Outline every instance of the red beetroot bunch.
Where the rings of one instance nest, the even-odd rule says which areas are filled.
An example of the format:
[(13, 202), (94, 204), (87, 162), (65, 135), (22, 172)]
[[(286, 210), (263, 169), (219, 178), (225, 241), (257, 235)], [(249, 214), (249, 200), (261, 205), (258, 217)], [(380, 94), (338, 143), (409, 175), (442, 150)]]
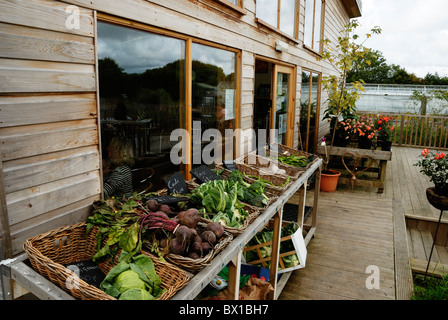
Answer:
[(155, 229), (159, 228), (170, 232), (174, 237), (170, 239), (163, 239), (158, 243), (164, 250), (169, 245), (169, 252), (173, 254), (184, 256), (194, 259), (200, 258), (208, 254), (214, 247), (219, 240), (224, 235), (224, 230), (222, 226), (219, 222), (209, 222), (206, 226), (198, 225), (200, 218), (200, 213), (197, 209), (193, 208), (177, 213), (173, 212), (169, 206), (162, 204), (158, 204), (156, 200), (147, 200), (146, 207), (151, 211), (144, 219), (142, 223), (150, 229)]

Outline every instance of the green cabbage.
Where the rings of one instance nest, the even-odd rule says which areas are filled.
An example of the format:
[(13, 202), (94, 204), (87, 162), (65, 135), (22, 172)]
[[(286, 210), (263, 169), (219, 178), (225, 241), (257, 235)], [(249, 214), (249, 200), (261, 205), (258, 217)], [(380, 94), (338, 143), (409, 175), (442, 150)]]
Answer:
[(116, 277), (114, 283), (114, 287), (122, 294), (126, 291), (130, 289), (146, 289), (146, 285), (144, 281), (140, 279), (139, 275), (131, 269), (128, 269), (120, 274)]
[(111, 296), (121, 300), (154, 300), (159, 297), (166, 290), (161, 288), (162, 283), (160, 277), (157, 275), (153, 261), (147, 255), (142, 254), (132, 258), (132, 262), (128, 263), (124, 261), (119, 260), (120, 262), (110, 270), (103, 281), (100, 285), (100, 289)]
[(133, 288), (126, 291), (122, 294), (120, 295), (119, 300), (155, 300), (155, 298), (147, 291), (143, 289), (139, 289)]

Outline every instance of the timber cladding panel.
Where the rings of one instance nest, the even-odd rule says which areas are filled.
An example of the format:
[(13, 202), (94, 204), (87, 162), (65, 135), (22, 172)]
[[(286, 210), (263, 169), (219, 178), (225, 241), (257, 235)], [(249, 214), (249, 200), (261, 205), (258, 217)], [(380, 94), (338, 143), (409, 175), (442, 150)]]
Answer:
[[(21, 253), (23, 242), (28, 238), (63, 225), (71, 224), (85, 219), (90, 212), (92, 202), (101, 195), (99, 139), (97, 110), (94, 10), (79, 8), (80, 28), (70, 29), (65, 25), (69, 14), (65, 10), (68, 4), (47, 0), (0, 0), (0, 157), (2, 172), (0, 185), (6, 201), (6, 211), (0, 213), (7, 217), (9, 238), (13, 254)], [(0, 231), (5, 232), (5, 226)]]

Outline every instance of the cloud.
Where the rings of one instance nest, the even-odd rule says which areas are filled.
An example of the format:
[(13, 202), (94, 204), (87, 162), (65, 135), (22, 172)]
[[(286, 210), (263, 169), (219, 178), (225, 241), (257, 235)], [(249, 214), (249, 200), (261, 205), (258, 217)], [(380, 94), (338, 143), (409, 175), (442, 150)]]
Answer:
[(448, 1), (444, 0), (419, 1), (414, 0), (363, 0), (363, 16), (358, 19), (362, 26), (356, 31), (360, 34), (366, 33), (374, 26), (382, 27), (382, 33), (373, 37), (366, 42), (365, 46), (381, 51), (389, 64), (397, 64), (420, 77), (424, 77), (428, 73), (437, 73), (441, 76), (448, 76), (448, 60), (446, 56), (448, 52), (448, 20), (446, 14), (448, 10)]

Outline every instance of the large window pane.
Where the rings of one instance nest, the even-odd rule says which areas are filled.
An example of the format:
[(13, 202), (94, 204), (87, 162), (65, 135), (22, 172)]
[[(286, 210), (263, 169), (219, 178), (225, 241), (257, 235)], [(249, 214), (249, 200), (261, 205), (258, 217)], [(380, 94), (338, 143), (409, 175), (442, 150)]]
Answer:
[[(283, 32), (291, 36), (291, 37), (295, 37), (296, 23), (296, 12), (297, 0), (256, 0), (256, 16), (260, 19), (279, 29)], [(280, 13), (279, 10), (279, 4), (280, 6)]]
[(233, 141), (232, 137), (225, 138), (225, 129), (234, 129), (235, 125), (236, 101), (236, 82), (235, 78), (236, 62), (236, 53), (212, 47), (194, 43), (192, 47), (192, 108), (193, 130), (193, 165), (200, 164), (198, 159), (202, 160), (202, 163), (211, 164), (201, 154), (204, 149), (213, 140), (203, 136), (204, 132), (208, 129), (217, 129), (223, 139), (217, 142), (220, 153), (215, 154), (212, 151), (211, 156), (216, 157), (214, 162), (220, 162), (224, 156), (227, 159), (233, 158)]
[(289, 94), (289, 83), (290, 79), (289, 74), (279, 72), (277, 75), (277, 86), (276, 90), (277, 94), (276, 99), (276, 122), (275, 129), (278, 129), (278, 135), (276, 140), (278, 143), (287, 145), (286, 136), (288, 126), (288, 122)]
[(319, 102), (318, 98), (320, 93), (319, 82), (320, 74), (304, 70), (302, 73), (301, 102), (300, 125), (300, 133), (303, 151), (315, 152), (317, 131), (318, 130), (319, 110)]
[(305, 19), (304, 40), (304, 44), (316, 51), (320, 53), (320, 44), (322, 29), (322, 25), (323, 5), (322, 0), (306, 0), (305, 9)]
[(304, 44), (310, 47), (312, 47), (313, 43), (313, 34), (314, 14), (314, 0), (306, 0), (305, 15), (304, 37)]
[(103, 156), (108, 153), (104, 151), (110, 140), (115, 136), (125, 136), (132, 141), (135, 156), (134, 179), (135, 188), (140, 189), (138, 182), (152, 174), (151, 178), (143, 183), (145, 187), (153, 186), (153, 191), (165, 187), (163, 179), (180, 170), (179, 166), (173, 165), (170, 160), (170, 153), (172, 146), (170, 142), (170, 135), (172, 130), (184, 127), (185, 119), (185, 41), (126, 27), (98, 22), (98, 46), (100, 101), (100, 115), (101, 119)]
[(256, 3), (256, 16), (266, 22), (272, 25), (273, 26), (277, 27), (278, 4), (278, 0), (257, 0)]
[(281, 3), (280, 18), (281, 16), (280, 23), (280, 30), (293, 37), (295, 36), (295, 27), (296, 5), (296, 0), (282, 0)]
[(321, 34), (321, 28), (322, 22), (321, 24), (322, 10), (322, 1), (320, 0), (316, 0), (315, 3), (315, 8), (314, 29), (314, 37), (313, 49), (317, 51), (319, 51), (320, 46)]

